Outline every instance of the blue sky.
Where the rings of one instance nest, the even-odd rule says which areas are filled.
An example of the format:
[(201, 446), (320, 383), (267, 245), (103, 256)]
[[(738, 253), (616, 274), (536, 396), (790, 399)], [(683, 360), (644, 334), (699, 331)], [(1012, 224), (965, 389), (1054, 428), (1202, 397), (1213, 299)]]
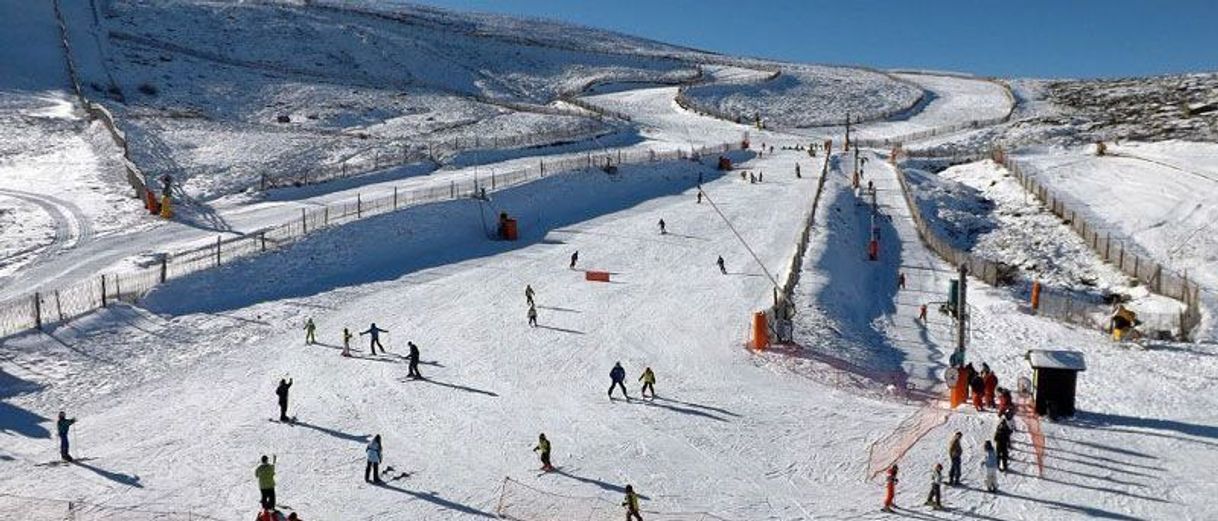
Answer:
[(553, 18), (718, 52), (805, 62), (957, 70), (987, 75), (1037, 77), (1111, 77), (1164, 73), (1218, 70), (1218, 0), (1098, 1), (1066, 0), (944, 0), (940, 1), (818, 0), (757, 1), (739, 0), (419, 0), (426, 4), (449, 8)]

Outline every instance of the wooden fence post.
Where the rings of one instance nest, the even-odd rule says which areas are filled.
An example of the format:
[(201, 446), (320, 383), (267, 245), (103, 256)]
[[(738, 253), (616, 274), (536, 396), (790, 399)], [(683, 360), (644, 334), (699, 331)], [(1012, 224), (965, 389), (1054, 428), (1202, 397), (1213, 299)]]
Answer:
[(308, 233), (307, 225), (306, 210), (303, 208), (301, 208), (302, 233), (302, 235)]
[(40, 293), (35, 292), (33, 296), (33, 304), (35, 323), (36, 329), (40, 330), (42, 329), (41, 306), (41, 302)]
[(218, 267), (221, 263), (221, 236), (218, 235), (217, 237), (215, 254), (216, 264)]
[(357, 219), (362, 218), (362, 200), (361, 196), (358, 192), (357, 195)]
[(168, 254), (163, 254), (161, 257), (160, 268), (160, 272), (159, 281), (162, 283), (166, 282), (167, 276), (167, 262)]
[(264, 252), (266, 251), (266, 233), (267, 232), (263, 231), (259, 233), (259, 235), (261, 246), (261, 251)]
[(393, 209), (396, 211), (398, 203), (398, 187), (395, 186), (393, 189)]
[(107, 307), (107, 297), (106, 278), (104, 274), (101, 277), (101, 305), (103, 308)]

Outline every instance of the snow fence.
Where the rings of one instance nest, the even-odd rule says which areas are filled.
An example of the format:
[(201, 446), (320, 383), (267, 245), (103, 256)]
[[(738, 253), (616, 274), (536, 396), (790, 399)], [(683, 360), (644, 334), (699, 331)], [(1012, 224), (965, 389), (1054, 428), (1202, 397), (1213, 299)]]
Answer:
[(220, 266), (232, 261), (289, 245), (315, 231), (424, 204), (470, 198), (480, 198), (492, 192), (516, 186), (551, 175), (595, 168), (613, 176), (617, 165), (650, 163), (677, 160), (698, 160), (704, 155), (717, 154), (739, 149), (739, 142), (684, 150), (631, 149), (546, 160), (541, 158), (537, 165), (499, 172), (465, 181), (410, 190), (394, 190), (392, 194), (375, 198), (364, 198), (359, 194), (352, 200), (301, 209), (299, 217), (281, 224), (229, 238), (217, 236), (214, 243), (182, 250), (150, 254), (149, 258), (156, 259), (145, 267), (119, 273), (103, 274), (62, 288), (47, 288), (32, 294), (0, 302), (0, 337), (56, 323), (63, 323), (118, 301), (135, 302), (160, 282)]
[[(604, 521), (620, 519), (625, 513), (620, 498), (615, 501), (599, 497), (562, 495), (548, 492), (524, 484), (509, 477), (505, 477), (496, 513), (503, 519), (518, 521)], [(724, 518), (705, 512), (661, 512), (643, 509), (642, 514), (644, 519), (655, 521), (728, 521)]]

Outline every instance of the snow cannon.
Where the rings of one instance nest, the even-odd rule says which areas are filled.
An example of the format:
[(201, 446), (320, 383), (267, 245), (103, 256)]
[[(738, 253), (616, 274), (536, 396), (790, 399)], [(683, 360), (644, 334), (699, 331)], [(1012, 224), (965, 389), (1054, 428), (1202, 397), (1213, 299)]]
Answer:
[(610, 273), (602, 271), (585, 271), (585, 281), (606, 282), (610, 282)]
[(765, 349), (769, 344), (768, 324), (765, 312), (754, 312), (752, 319), (752, 333), (749, 345), (752, 349), (760, 351)]

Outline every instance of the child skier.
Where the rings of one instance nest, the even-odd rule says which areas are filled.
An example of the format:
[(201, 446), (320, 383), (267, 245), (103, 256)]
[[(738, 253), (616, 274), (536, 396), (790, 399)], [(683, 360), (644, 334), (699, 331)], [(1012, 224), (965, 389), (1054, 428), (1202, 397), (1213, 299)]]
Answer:
[(366, 456), (365, 481), (378, 484), (382, 483), (379, 470), (379, 464), (382, 460), (382, 444), (381, 437), (378, 433), (366, 447)]
[(279, 420), (282, 422), (288, 422), (292, 420), (286, 414), (288, 406), (289, 398), (289, 390), (292, 385), (292, 379), (287, 380), (281, 379), (277, 387), (275, 392), (278, 397), (278, 403), (280, 411), (280, 415)]
[(992, 493), (997, 492), (998, 488), (997, 483), (997, 474), (998, 462), (996, 453), (992, 444), (990, 441), (985, 441), (985, 458), (982, 465), (985, 470), (985, 486), (986, 490)]
[(537, 312), (535, 306), (530, 305), (527, 313), (528, 323), (530, 327), (538, 327)]
[(888, 470), (886, 480), (885, 496), (883, 510), (886, 512), (890, 512), (894, 509), (895, 495), (895, 487), (899, 480), (897, 479), (898, 470), (898, 466), (894, 463)]
[(620, 388), (625, 399), (629, 402), (629, 398), (625, 387), (624, 386), (624, 381), (626, 374), (624, 369), (618, 361), (610, 372), (611, 384), (608, 393), (610, 399), (612, 402), (612, 394), (615, 387)]
[(926, 501), (926, 505), (931, 506), (936, 509), (942, 509), (941, 498), (942, 472), (943, 466), (937, 462), (932, 469), (931, 478), (931, 487)]
[(626, 508), (626, 521), (631, 521), (632, 517), (636, 521), (642, 521), (639, 504), (638, 497), (632, 486), (628, 484), (625, 488), (625, 497), (622, 506)]
[(535, 452), (540, 452), (540, 457), (542, 465), (541, 470), (548, 472), (555, 470), (551, 463), (551, 445), (543, 432), (539, 436), (539, 440), (537, 446), (532, 450)]
[(273, 510), (276, 504), (275, 497), (275, 465), (277, 461), (277, 456), (273, 456), (269, 461), (267, 456), (263, 455), (261, 458), (261, 464), (256, 468), (255, 473), (257, 479), (261, 497), (260, 504), (264, 510)]
[(530, 307), (534, 306), (534, 298), (535, 294), (533, 288), (531, 288), (531, 285), (526, 284), (525, 294), (526, 302)]
[(370, 349), (372, 354), (375, 355), (378, 347), (380, 348), (382, 354), (386, 354), (387, 352), (380, 343), (379, 338), (379, 333), (386, 333), (389, 331), (378, 328), (374, 322), (372, 322), (368, 330), (359, 333), (361, 337), (366, 334), (370, 335)]
[(343, 347), (342, 356), (347, 357), (352, 356), (350, 352), (350, 347), (349, 343), (353, 336), (347, 327), (343, 327), (342, 337)]
[(306, 332), (306, 345), (310, 345), (315, 343), (315, 331), (316, 327), (312, 319), (308, 318), (304, 327), (304, 329)]
[(644, 399), (648, 397), (648, 392), (649, 390), (651, 395), (650, 397), (654, 399), (655, 395), (654, 386), (656, 379), (655, 375), (651, 368), (647, 367), (638, 380), (643, 382), (641, 393)]
[(418, 369), (420, 354), (418, 347), (412, 342), (408, 342), (409, 354), (409, 360), (408, 377), (419, 379), (423, 378)]
[(65, 411), (60, 411), (56, 422), (57, 432), (60, 438), (60, 451), (61, 459), (66, 462), (71, 462), (73, 459), (69, 452), (69, 428), (76, 422), (76, 418), (67, 418)]

